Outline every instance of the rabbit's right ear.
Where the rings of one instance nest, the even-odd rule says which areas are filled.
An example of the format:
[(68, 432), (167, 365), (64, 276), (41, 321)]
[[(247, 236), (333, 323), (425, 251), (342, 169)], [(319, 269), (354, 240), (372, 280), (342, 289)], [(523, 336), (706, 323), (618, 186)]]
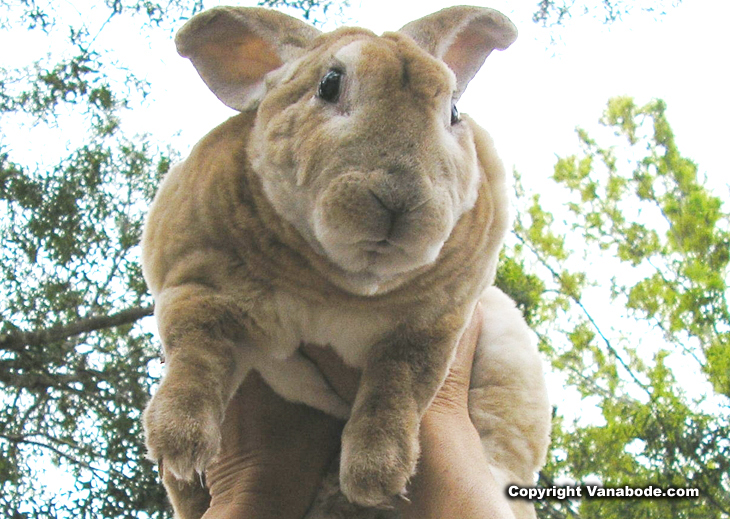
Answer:
[(465, 6), (457, 6), (447, 8), (407, 24), (399, 31), (412, 37), (421, 48), (445, 62), (455, 74), (457, 81), (457, 86), (454, 98), (458, 100), (469, 82), (475, 75), (493, 50), (503, 50), (510, 46), (517, 38), (517, 30), (513, 23), (500, 12), (489, 8)]
[(216, 7), (203, 12), (190, 19), (177, 33), (175, 43), (179, 54), (190, 59), (203, 80), (218, 98), (229, 107), (241, 111), (258, 102), (264, 92), (263, 80), (266, 74), (298, 56), (311, 40), (321, 34), (318, 30), (301, 21), (279, 12), (260, 8), (226, 7)]

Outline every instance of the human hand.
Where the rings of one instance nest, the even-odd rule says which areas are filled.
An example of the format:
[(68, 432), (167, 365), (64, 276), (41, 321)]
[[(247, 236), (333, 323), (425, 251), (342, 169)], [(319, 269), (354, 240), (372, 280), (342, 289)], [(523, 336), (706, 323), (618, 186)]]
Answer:
[(256, 371), (248, 375), (228, 406), (222, 428), (222, 452), (206, 471), (206, 481), (211, 497), (210, 506), (203, 519), (239, 519), (245, 517), (260, 519), (301, 519), (311, 504), (323, 478), (337, 453), (343, 422), (304, 405), (289, 402), (273, 392)]

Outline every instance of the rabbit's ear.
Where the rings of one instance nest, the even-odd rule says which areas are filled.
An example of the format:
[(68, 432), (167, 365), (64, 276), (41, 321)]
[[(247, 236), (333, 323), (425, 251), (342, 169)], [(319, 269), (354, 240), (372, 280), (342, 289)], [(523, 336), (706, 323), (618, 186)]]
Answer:
[(404, 26), (400, 31), (411, 37), (426, 51), (445, 62), (456, 75), (457, 81), (456, 100), (460, 97), (469, 82), (475, 75), (493, 50), (504, 50), (514, 42), (517, 36), (517, 29), (509, 19), (498, 11), (487, 8), (462, 6), (445, 9), (412, 22)]
[(298, 56), (301, 52), (320, 32), (307, 24), (285, 14), (261, 8), (217, 7), (200, 13), (187, 22), (178, 32), (175, 41), (179, 54), (190, 59), (203, 80), (218, 98), (230, 107), (240, 111), (258, 101), (264, 92), (263, 78), (266, 74)]

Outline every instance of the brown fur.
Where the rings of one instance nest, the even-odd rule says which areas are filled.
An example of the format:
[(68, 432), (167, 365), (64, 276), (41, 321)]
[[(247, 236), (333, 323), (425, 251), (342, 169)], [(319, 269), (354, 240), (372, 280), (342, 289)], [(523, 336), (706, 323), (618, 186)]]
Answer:
[[(224, 8), (205, 12), (180, 31), (177, 44), (220, 98), (244, 111), (213, 130), (166, 176), (148, 216), (143, 239), (144, 274), (156, 301), (156, 316), (167, 359), (165, 378), (144, 414), (150, 458), (163, 461), (172, 478), (166, 481), (179, 517), (186, 517), (184, 488), (169, 481), (189, 481), (213, 459), (220, 446), (220, 424), (228, 401), (249, 369), (257, 369), (276, 392), (336, 415), (350, 417), (343, 434), (339, 481), (344, 494), (351, 502), (370, 507), (386, 506), (413, 474), (419, 453), (418, 430), (421, 417), (445, 377), (457, 341), (477, 300), (483, 298), (497, 317), (506, 311), (519, 339), (502, 348), (499, 335), (480, 349), (495, 351), (480, 367), (485, 391), (472, 411), (500, 475), (529, 483), (547, 446), (547, 403), (538, 359), (515, 309), (489, 289), (508, 222), (505, 174), (487, 134), (467, 117), (450, 125), (452, 94), (462, 91), (489, 52), (511, 38), (509, 22), (491, 10), (468, 8), (448, 9), (382, 38), (360, 29), (344, 29), (316, 37), (298, 21), (260, 9)], [(333, 345), (347, 363), (363, 370), (361, 384), (351, 412), (296, 350), (302, 341)], [(322, 75), (333, 69), (344, 69), (343, 88), (336, 103), (316, 97)], [(518, 385), (488, 375), (490, 362), (521, 381)], [(522, 398), (532, 411), (510, 409), (514, 398)], [(485, 43), (475, 51), (458, 47), (481, 38)], [(304, 36), (302, 42), (281, 37), (291, 32)], [(433, 55), (413, 42), (424, 38)], [(522, 356), (519, 365), (510, 360), (515, 351)], [(433, 43), (440, 33), (445, 43)]]

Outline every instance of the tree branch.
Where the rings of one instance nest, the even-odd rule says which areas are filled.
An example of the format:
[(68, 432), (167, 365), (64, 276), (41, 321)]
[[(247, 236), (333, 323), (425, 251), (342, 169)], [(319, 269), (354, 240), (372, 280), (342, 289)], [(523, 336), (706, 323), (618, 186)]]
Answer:
[(0, 348), (16, 350), (25, 346), (37, 346), (108, 328), (131, 324), (144, 317), (152, 315), (154, 311), (154, 305), (147, 305), (130, 308), (108, 316), (97, 316), (84, 319), (65, 325), (53, 326), (49, 328), (30, 332), (11, 333), (0, 337)]
[[(612, 354), (626, 371), (633, 381), (651, 397), (651, 392), (645, 383), (641, 382), (637, 376), (603, 332), (590, 313), (579, 298), (575, 294), (565, 293), (580, 309), (603, 341), (610, 354)], [(520, 234), (518, 230), (513, 230), (512, 233), (529, 251), (533, 253), (542, 266), (547, 269), (559, 284), (562, 280), (562, 276), (549, 263), (538, 250), (529, 243), (525, 237)]]
[[(50, 444), (35, 440), (28, 439), (28, 436), (18, 435), (9, 435), (2, 433), (0, 438), (14, 444), (23, 444), (38, 447), (51, 452), (64, 459), (71, 464), (80, 466), (88, 470), (101, 481), (105, 481), (105, 477), (108, 472), (112, 472), (118, 477), (125, 479), (130, 478), (117, 470), (112, 468), (104, 469), (93, 466), (85, 461), (74, 456)], [(58, 441), (47, 435), (41, 435), (48, 440)]]

